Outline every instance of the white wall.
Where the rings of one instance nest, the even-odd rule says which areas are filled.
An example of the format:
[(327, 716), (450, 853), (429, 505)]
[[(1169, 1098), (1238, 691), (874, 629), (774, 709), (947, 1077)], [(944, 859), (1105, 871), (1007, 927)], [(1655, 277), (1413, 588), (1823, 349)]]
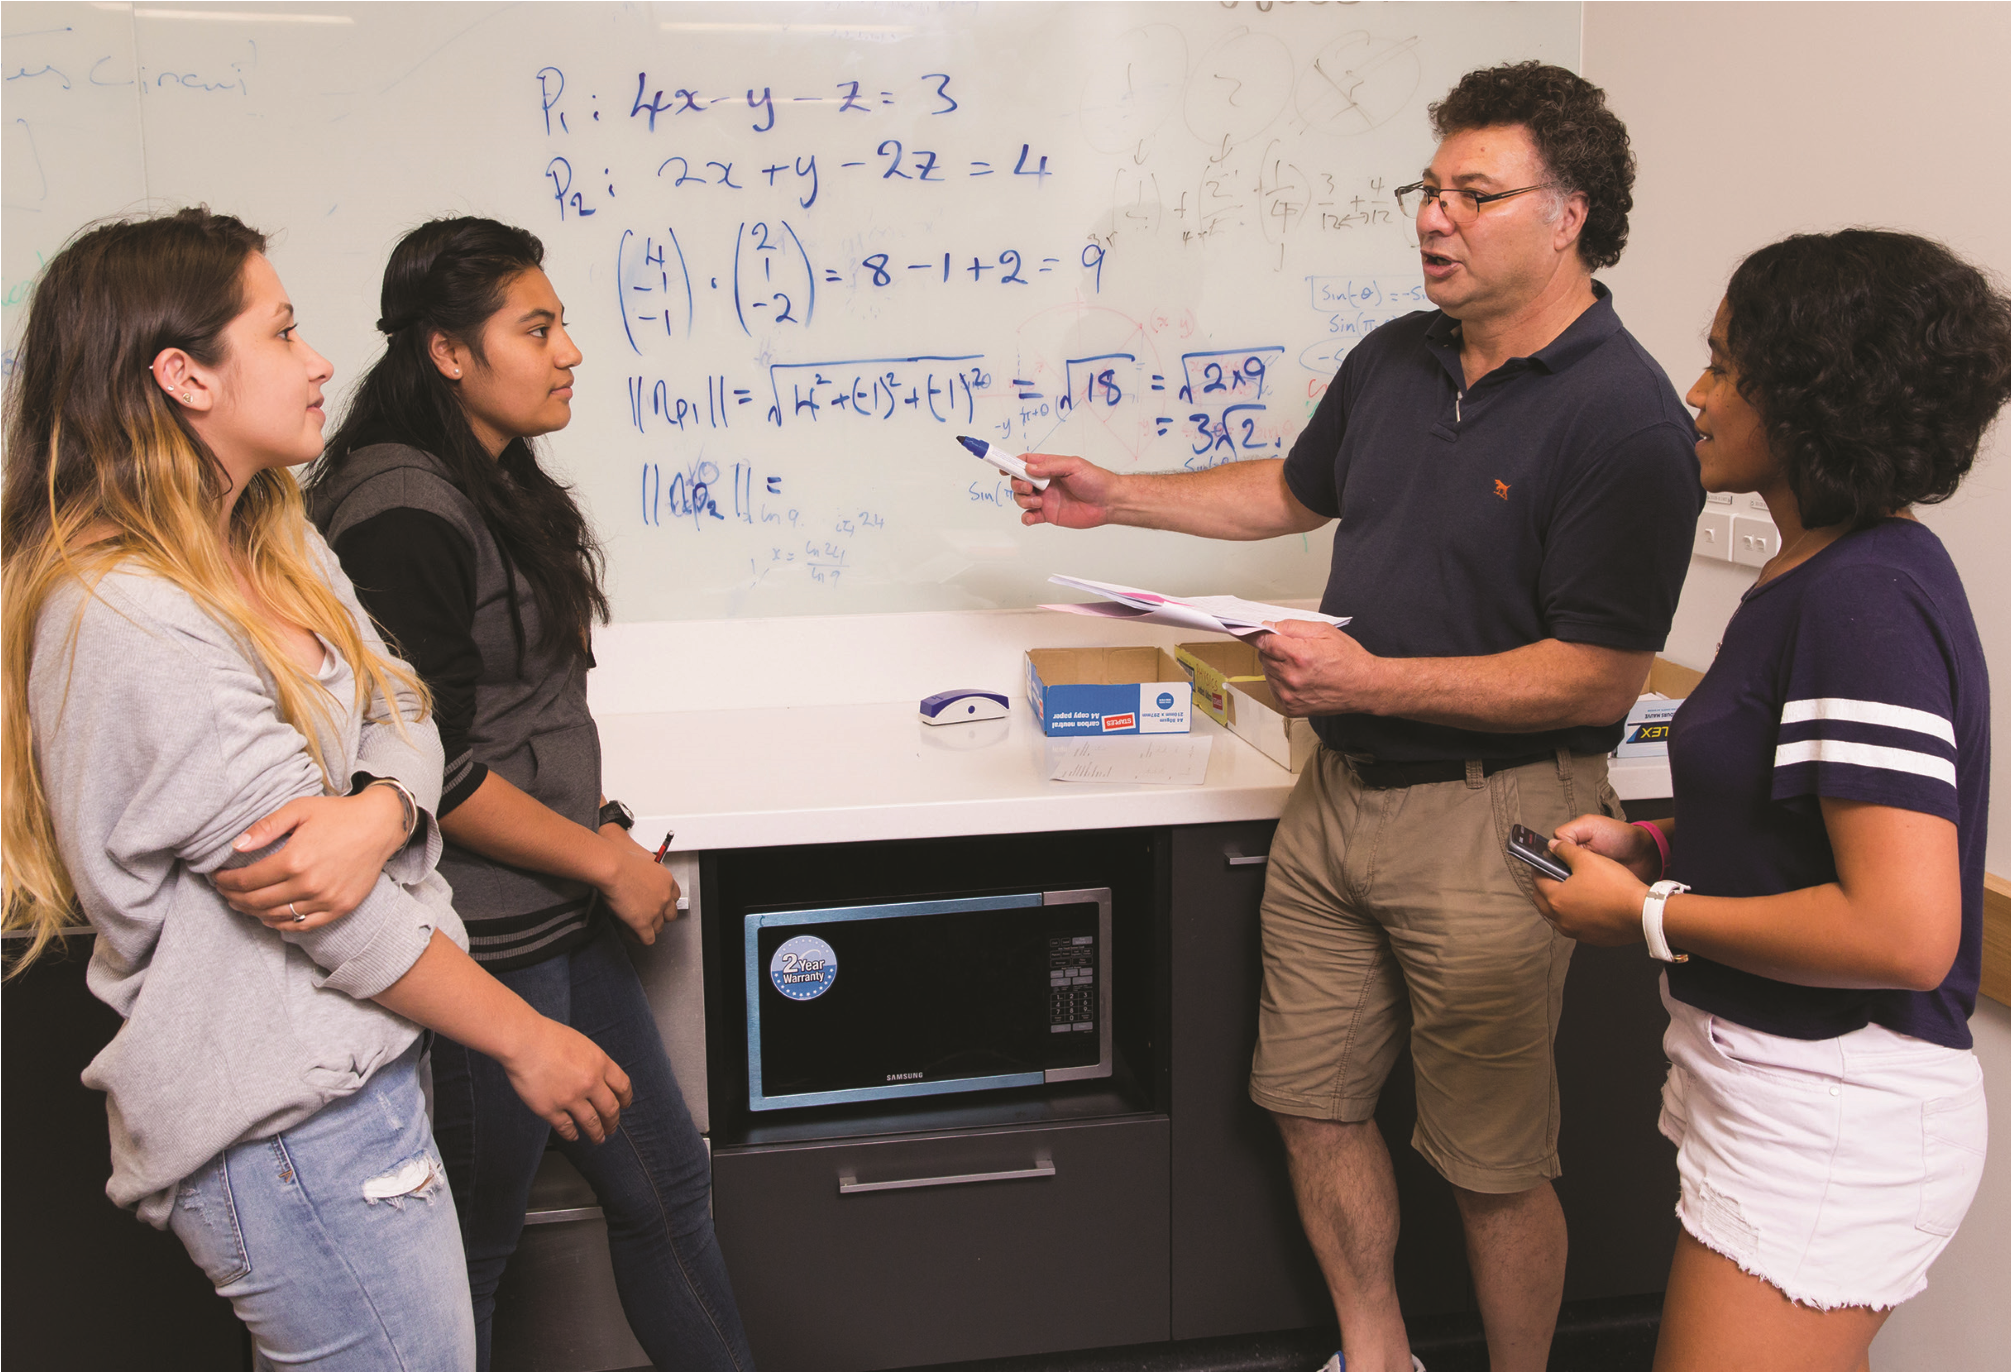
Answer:
[[(2011, 275), (2011, 184), (2000, 159), (2011, 110), (2001, 62), (2011, 51), (2011, 4), (1738, 4), (1587, 3), (1584, 21), (1584, 69), (1629, 126), (1640, 165), (1629, 249), (1621, 265), (1604, 273), (1623, 319), (1684, 391), (1703, 365), (1703, 337), (1729, 272), (1744, 254), (1790, 232), (1862, 224), (1926, 232), (2002, 276)], [(1880, 1372), (1999, 1366), (2011, 1347), (2011, 1303), (2002, 1298), (2011, 1262), (2011, 1144), (2001, 1141), (1965, 1227), (1932, 1273), (1930, 1291), (1895, 1314), (1874, 1349)], [(1964, 578), (1995, 675), (1993, 717), (1999, 739), (2011, 739), (2011, 471), (2011, 425), (1999, 425), (1959, 496), (1922, 516), (1943, 538)], [(1723, 563), (1696, 561), (1667, 651), (1677, 661), (1704, 668), (1752, 572)], [(1973, 1023), (2001, 1139), (2011, 1139), (2011, 1010), (1986, 1000)], [(2011, 873), (2011, 766), (1994, 768), (1992, 798), (1999, 819), (1988, 848), (1990, 870)]]

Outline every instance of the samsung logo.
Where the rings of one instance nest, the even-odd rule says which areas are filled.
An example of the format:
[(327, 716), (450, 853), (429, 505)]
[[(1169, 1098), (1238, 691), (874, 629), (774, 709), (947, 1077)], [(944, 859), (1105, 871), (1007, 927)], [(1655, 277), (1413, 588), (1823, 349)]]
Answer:
[(887, 1074), (886, 1081), (891, 1082), (919, 1080), (925, 1075), (921, 1072), (912, 1072), (910, 1073)]

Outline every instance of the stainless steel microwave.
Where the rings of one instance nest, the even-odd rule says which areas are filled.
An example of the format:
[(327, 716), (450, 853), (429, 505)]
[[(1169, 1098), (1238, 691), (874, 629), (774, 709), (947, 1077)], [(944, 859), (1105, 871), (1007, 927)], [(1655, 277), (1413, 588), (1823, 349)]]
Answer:
[(749, 1108), (756, 1111), (1003, 1089), (1112, 1075), (1111, 894), (1106, 887), (752, 913), (744, 916)]

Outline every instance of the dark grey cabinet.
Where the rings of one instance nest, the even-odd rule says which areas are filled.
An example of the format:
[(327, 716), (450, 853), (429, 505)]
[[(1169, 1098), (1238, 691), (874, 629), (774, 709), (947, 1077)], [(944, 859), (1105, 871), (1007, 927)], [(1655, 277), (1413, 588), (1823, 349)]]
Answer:
[[(1299, 1221), (1281, 1142), (1272, 1119), (1249, 1099), (1247, 1089), (1262, 976), (1259, 917), (1273, 822), (1186, 827), (1173, 831), (1171, 880), (1173, 1143), (1172, 1234), (1173, 1338), (1192, 1338), (1329, 1325), (1335, 1319), (1324, 1283)], [(1408, 1057), (1395, 1065), (1376, 1117), (1390, 1148), (1403, 1214), (1397, 1257), (1398, 1287), (1407, 1314), (1415, 1316), (1466, 1310), (1471, 1306), (1462, 1232), (1450, 1189), (1408, 1145), (1416, 1111)]]
[(1171, 1337), (1178, 1339), (1310, 1326), (1333, 1319), (1320, 1275), (1298, 1223), (1281, 1143), (1269, 1116), (1250, 1101), (1247, 1090), (1262, 972), (1256, 925), (1274, 822), (1176, 828), (1171, 854), (1172, 1054)]
[[(839, 1109), (757, 1121), (723, 1084), (744, 1066), (710, 904), (758, 881), (771, 900), (796, 898), (789, 861), (761, 855), (738, 874), (707, 857), (707, 1002), (717, 1227), (761, 1372), (866, 1372), (936, 1363), (1331, 1325), (1333, 1313), (1298, 1220), (1276, 1128), (1246, 1094), (1261, 977), (1258, 921), (1272, 822), (1177, 828), (820, 847), (800, 869), (802, 887), (862, 899), (920, 880), (946, 887), (1007, 865), (1018, 880), (1080, 886), (1117, 866), (1121, 1072), (1111, 1081), (944, 1100), (912, 1109)], [(80, 959), (41, 967), (5, 992), (9, 1116), (41, 1127), (8, 1130), (6, 1156), (8, 1352), (61, 1349), (65, 1367), (231, 1367), (245, 1360), (244, 1333), (171, 1238), (140, 1226), (102, 1200), (106, 1145), (101, 1101), (75, 1075), (116, 1021), (82, 988)], [(1675, 1235), (1673, 1150), (1655, 1133), (1664, 1021), (1653, 964), (1636, 949), (1577, 950), (1557, 1047), (1563, 1113), (1561, 1198), (1572, 1231), (1566, 1300), (1657, 1292), (1664, 1282)], [(609, 1370), (641, 1361), (621, 1318), (591, 1197), (575, 1177), (536, 1206), (571, 1221), (532, 1229), (512, 1268), (497, 1326), (497, 1368)], [(1461, 1231), (1450, 1189), (1410, 1147), (1414, 1102), (1408, 1059), (1398, 1061), (1378, 1107), (1404, 1210), (1396, 1273), (1406, 1314), (1416, 1317), (1473, 1309)], [(75, 1272), (117, 1272), (153, 1314), (128, 1326), (90, 1323)]]
[[(1151, 957), (1130, 967), (1136, 1077), (1128, 1088), (1075, 1095), (974, 1098), (917, 1112), (748, 1126), (721, 1139), (721, 1079), (735, 1068), (729, 1055), (715, 1061), (715, 1211), (721, 1240), (763, 1372), (863, 1372), (940, 1362), (1331, 1325), (1333, 1310), (1299, 1222), (1277, 1129), (1246, 1093), (1261, 981), (1259, 914), (1273, 823), (1253, 822), (1160, 830), (1153, 916), (1132, 901), (1131, 952), (1151, 943)], [(1572, 1232), (1567, 1300), (1659, 1291), (1673, 1244), (1673, 1153), (1654, 1131), (1662, 1019), (1652, 966), (1635, 950), (1578, 950), (1557, 1049), (1564, 1114), (1562, 1200)], [(1474, 1310), (1461, 1226), (1451, 1190), (1409, 1145), (1416, 1109), (1407, 1056), (1387, 1081), (1376, 1119), (1389, 1145), (1404, 1217), (1396, 1262), (1400, 1299), (1411, 1318)], [(1090, 863), (1099, 844), (1143, 852), (1144, 830), (883, 846), (861, 869), (909, 868), (959, 874), (1012, 855), (1021, 842)], [(864, 885), (844, 849), (817, 852), (817, 879)], [(1138, 1016), (1139, 997), (1158, 1005)]]
[(715, 1221), (758, 1364), (768, 1372), (844, 1372), (1163, 1340), (1168, 1330), (1168, 1126), (1165, 1118), (1131, 1118), (1053, 1127), (1016, 1128), (932, 1137), (733, 1149), (714, 1155)]
[(0, 994), (0, 1043), (5, 1044), (0, 1111), (8, 1122), (0, 1152), (0, 1253), (0, 1313), (9, 1367), (89, 1371), (229, 1372), (250, 1367), (251, 1350), (244, 1328), (172, 1234), (155, 1230), (112, 1204), (103, 1191), (111, 1169), (105, 1097), (83, 1086), (78, 1075), (119, 1028), (118, 1015), (90, 994), (83, 980), (93, 941), (87, 929), (67, 938)]

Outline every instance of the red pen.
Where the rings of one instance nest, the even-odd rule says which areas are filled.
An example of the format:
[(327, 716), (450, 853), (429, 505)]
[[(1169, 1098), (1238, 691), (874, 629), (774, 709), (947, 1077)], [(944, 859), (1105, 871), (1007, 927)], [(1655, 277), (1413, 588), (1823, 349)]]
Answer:
[(661, 865), (668, 853), (674, 836), (674, 831), (667, 831), (663, 841), (653, 858), (657, 864)]

